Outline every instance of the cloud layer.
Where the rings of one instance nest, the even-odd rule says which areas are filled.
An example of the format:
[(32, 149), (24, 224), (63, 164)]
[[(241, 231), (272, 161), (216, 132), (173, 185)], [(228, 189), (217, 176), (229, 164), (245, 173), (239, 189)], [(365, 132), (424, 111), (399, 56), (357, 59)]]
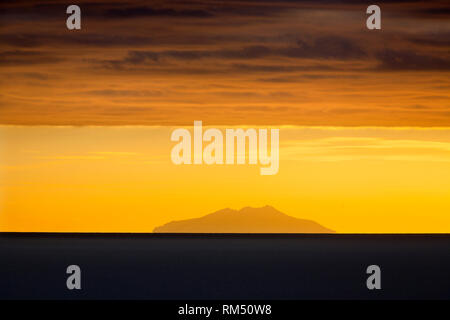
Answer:
[(382, 30), (370, 31), (365, 28), (366, 1), (185, 1), (181, 2), (141, 1), (114, 2), (104, 1), (79, 1), (82, 12), (82, 31), (70, 31), (65, 28), (65, 4), (51, 0), (25, 1), (3, 1), (0, 5), (0, 87), (0, 124), (113, 125), (123, 124), (167, 125), (190, 124), (197, 118), (209, 124), (297, 124), (301, 125), (450, 126), (450, 42), (450, 8), (447, 1), (378, 1), (382, 11)]

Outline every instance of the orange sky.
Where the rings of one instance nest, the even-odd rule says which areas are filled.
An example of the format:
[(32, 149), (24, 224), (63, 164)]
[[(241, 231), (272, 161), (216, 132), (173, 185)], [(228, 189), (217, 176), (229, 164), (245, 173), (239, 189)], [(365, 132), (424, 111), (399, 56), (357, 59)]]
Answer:
[[(78, 1), (82, 11), (82, 31), (68, 31), (65, 25), (67, 3), (47, 0), (2, 1), (0, 8), (0, 231), (54, 231), (149, 232), (156, 226), (172, 220), (196, 217), (224, 208), (271, 205), (292, 216), (314, 220), (337, 232), (450, 232), (450, 25), (448, 1), (378, 1), (382, 11), (382, 30), (370, 31), (365, 28), (365, 1), (317, 1), (131, 1), (114, 4), (108, 1)], [(274, 176), (259, 176), (259, 166), (174, 166), (170, 160), (170, 132), (177, 126), (191, 126), (195, 120), (202, 120), (205, 126), (247, 126), (280, 128), (280, 172)]]
[(132, 1), (115, 5), (108, 1), (78, 1), (82, 11), (82, 30), (70, 31), (65, 28), (65, 3), (54, 1), (24, 1), (3, 2), (0, 35), (0, 118), (2, 124), (88, 125), (189, 125), (198, 117), (210, 124), (246, 124), (365, 126), (449, 126), (450, 52), (449, 48), (450, 24), (447, 1), (378, 2), (382, 10), (382, 30), (370, 31), (365, 26), (365, 3), (333, 1), (206, 1), (173, 3), (153, 1)]
[(13, 231), (151, 232), (153, 228), (169, 221), (197, 217), (228, 207), (238, 209), (247, 206), (259, 207), (269, 204), (285, 213), (299, 218), (310, 219), (339, 232), (450, 232), (450, 129), (384, 128), (284, 127), (280, 128), (280, 169), (278, 174), (271, 176), (260, 176), (259, 166), (238, 165), (174, 165), (170, 159), (170, 151), (174, 144), (169, 141), (172, 127), (2, 127), (0, 129), (1, 146), (0, 189), (3, 203), (0, 216), (0, 231)]

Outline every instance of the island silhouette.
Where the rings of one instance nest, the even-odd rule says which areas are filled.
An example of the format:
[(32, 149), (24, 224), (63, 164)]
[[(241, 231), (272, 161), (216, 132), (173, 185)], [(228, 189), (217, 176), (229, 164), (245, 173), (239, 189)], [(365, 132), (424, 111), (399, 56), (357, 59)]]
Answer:
[(226, 208), (198, 218), (189, 219), (185, 220), (173, 221), (157, 227), (152, 231), (155, 233), (333, 233), (336, 232), (323, 226), (311, 220), (299, 219), (285, 214), (270, 206), (266, 206), (258, 208), (247, 207), (237, 210)]

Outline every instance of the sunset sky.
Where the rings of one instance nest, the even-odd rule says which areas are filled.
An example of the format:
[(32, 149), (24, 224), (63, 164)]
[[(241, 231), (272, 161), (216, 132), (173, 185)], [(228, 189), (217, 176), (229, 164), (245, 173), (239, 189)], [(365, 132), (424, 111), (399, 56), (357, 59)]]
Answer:
[[(365, 20), (368, 1), (274, 1), (269, 0), (215, 1), (75, 1), (82, 11), (82, 30), (72, 31), (66, 29), (66, 3), (62, 1), (2, 1), (0, 5), (0, 231), (147, 232), (168, 221), (197, 217), (224, 208), (271, 205), (289, 215), (313, 220), (339, 232), (450, 232), (450, 5), (448, 1), (376, 1), (382, 11), (382, 30), (367, 30)], [(175, 166), (170, 159), (170, 134), (175, 128), (192, 126), (195, 119), (206, 125), (223, 129), (230, 127), (280, 128), (280, 170), (276, 176), (260, 176), (258, 166)]]

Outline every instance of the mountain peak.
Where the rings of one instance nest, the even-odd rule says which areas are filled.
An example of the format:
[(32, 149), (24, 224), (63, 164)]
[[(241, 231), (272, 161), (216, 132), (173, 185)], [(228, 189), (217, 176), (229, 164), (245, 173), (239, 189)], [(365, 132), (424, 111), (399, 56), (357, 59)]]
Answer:
[(257, 208), (253, 207), (245, 207), (239, 210), (235, 210), (228, 208), (222, 209), (210, 214), (197, 218), (170, 222), (164, 225), (155, 228), (153, 232), (158, 233), (333, 233), (334, 231), (324, 227), (314, 221), (296, 218), (287, 215), (269, 205)]

